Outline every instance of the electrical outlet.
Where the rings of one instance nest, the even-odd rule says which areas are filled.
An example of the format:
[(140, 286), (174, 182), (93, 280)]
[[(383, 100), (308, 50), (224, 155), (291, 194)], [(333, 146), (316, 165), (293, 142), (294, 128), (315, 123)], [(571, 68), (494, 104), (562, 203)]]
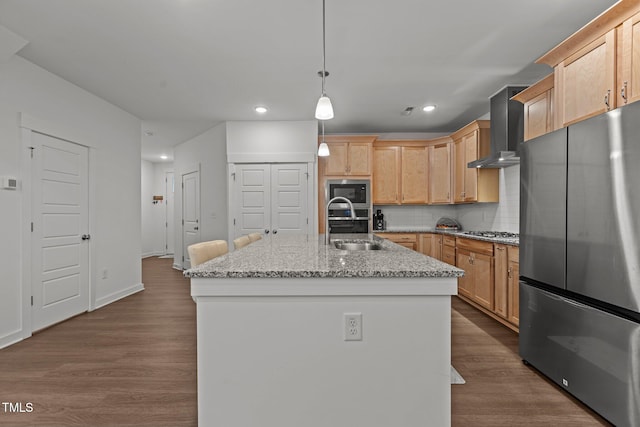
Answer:
[(569, 385), (569, 383), (567, 379), (563, 378), (562, 381), (563, 386), (568, 387)]
[(344, 341), (362, 341), (362, 313), (344, 313)]

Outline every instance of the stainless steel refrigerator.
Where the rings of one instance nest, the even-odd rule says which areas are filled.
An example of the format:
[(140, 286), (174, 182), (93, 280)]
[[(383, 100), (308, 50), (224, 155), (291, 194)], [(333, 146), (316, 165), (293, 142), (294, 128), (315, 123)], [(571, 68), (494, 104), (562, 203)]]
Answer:
[(524, 361), (534, 367), (617, 426), (640, 426), (640, 103), (634, 103), (526, 142), (521, 146), (520, 279), (520, 354)]

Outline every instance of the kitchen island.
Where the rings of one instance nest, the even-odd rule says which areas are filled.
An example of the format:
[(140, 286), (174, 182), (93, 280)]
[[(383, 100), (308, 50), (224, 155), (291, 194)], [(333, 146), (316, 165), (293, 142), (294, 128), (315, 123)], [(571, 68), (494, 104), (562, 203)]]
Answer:
[[(369, 251), (343, 250), (324, 244), (324, 236), (313, 235), (291, 236), (278, 235), (267, 237), (241, 249), (207, 262), (184, 272), (191, 280), (191, 294), (197, 304), (198, 374), (198, 413), (200, 425), (277, 427), (402, 426), (450, 425), (450, 296), (457, 293), (457, 278), (463, 274), (462, 270), (371, 235), (363, 235), (381, 248)], [(332, 236), (332, 240), (347, 240), (355, 236)]]

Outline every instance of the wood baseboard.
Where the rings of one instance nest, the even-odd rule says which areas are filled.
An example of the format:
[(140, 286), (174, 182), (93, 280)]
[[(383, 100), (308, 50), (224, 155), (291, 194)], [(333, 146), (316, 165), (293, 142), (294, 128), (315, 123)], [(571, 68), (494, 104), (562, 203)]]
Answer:
[(458, 293), (457, 297), (468, 304), (482, 312), (488, 316), (492, 318), (517, 333), (519, 333), (519, 328), (505, 319), (489, 310), (483, 307), (466, 297), (459, 294)]

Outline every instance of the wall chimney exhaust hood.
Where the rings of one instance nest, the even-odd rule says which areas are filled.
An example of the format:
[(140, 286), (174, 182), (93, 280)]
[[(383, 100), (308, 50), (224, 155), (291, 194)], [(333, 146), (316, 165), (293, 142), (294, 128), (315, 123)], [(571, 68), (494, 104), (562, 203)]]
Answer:
[(468, 163), (468, 168), (501, 168), (511, 166), (520, 163), (519, 154), (519, 146), (524, 138), (524, 108), (522, 103), (510, 99), (528, 86), (506, 86), (490, 98), (490, 132), (491, 140), (490, 145), (491, 151), (488, 157)]

